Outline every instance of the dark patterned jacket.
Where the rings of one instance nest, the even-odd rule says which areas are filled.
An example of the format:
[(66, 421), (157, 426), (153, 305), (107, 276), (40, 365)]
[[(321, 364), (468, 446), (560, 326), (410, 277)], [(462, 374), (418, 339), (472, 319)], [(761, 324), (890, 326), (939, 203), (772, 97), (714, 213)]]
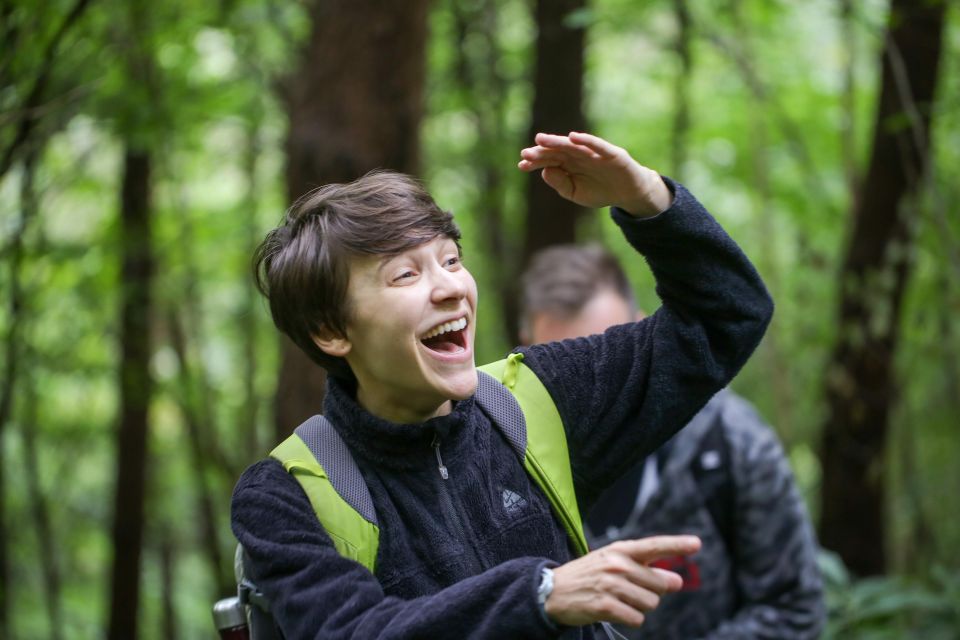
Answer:
[[(351, 451), (371, 493), (381, 527), (375, 574), (338, 554), (298, 483), (276, 461), (266, 460), (252, 465), (237, 482), (232, 505), (232, 528), (249, 555), (251, 576), (273, 604), (272, 611), (287, 639), (463, 638), (595, 638), (596, 628), (558, 629), (544, 616), (535, 599), (542, 567), (567, 562), (572, 556), (563, 527), (553, 515), (546, 497), (528, 476), (511, 448), (472, 398), (455, 404), (452, 413), (420, 424), (400, 425), (381, 420), (358, 405), (350, 385), (333, 379), (323, 409)], [(635, 219), (614, 209), (613, 216), (630, 243), (646, 258), (657, 280), (663, 306), (645, 321), (611, 328), (601, 335), (524, 348), (525, 362), (543, 382), (557, 406), (566, 431), (577, 497), (583, 509), (639, 459), (664, 443), (737, 373), (761, 338), (772, 314), (772, 303), (757, 273), (736, 245), (685, 188), (670, 184), (676, 195), (671, 209), (651, 219)], [(450, 475), (444, 480), (438, 472), (435, 441)]]
[[(651, 459), (660, 471), (643, 477), (643, 461), (603, 494), (587, 520), (592, 534), (591, 546), (601, 546), (615, 539), (679, 533), (697, 534), (704, 543), (700, 552), (688, 558), (676, 558), (659, 564), (685, 575), (684, 591), (666, 596), (640, 629), (620, 629), (628, 638), (667, 640), (677, 639), (798, 640), (818, 637), (825, 618), (821, 579), (816, 561), (817, 544), (802, 501), (777, 437), (746, 401), (727, 390), (719, 392), (698, 415)], [(642, 492), (650, 494), (638, 510), (630, 509)], [(711, 513), (711, 507), (728, 510), (722, 519)]]

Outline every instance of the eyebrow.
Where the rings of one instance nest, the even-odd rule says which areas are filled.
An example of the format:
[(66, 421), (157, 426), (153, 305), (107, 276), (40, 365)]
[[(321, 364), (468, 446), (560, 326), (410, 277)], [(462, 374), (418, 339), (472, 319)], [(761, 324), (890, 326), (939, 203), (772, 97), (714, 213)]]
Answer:
[[(423, 245), (415, 245), (398, 253), (392, 254), (385, 254), (379, 259), (377, 269), (378, 274), (382, 271), (385, 266), (391, 261), (402, 256), (405, 253)], [(443, 239), (452, 242), (457, 251), (458, 257), (462, 257), (463, 251), (458, 242), (452, 238), (444, 237)], [(433, 239), (441, 238), (439, 236)]]
[(378, 262), (377, 273), (380, 274), (387, 265), (391, 261), (402, 256), (404, 252), (402, 252), (395, 254), (386, 254), (382, 256)]

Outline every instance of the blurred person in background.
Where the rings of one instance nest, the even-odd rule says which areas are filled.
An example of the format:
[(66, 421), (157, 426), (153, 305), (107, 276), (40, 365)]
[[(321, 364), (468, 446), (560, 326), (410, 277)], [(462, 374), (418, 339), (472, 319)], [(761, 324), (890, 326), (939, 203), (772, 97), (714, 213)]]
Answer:
[[(778, 438), (745, 400), (725, 388), (714, 396), (691, 422), (658, 450), (624, 472), (621, 478), (601, 495), (584, 523), (591, 548), (598, 548), (616, 540), (664, 534), (696, 534), (703, 542), (698, 554), (661, 560), (659, 566), (684, 576), (682, 592), (666, 595), (641, 628), (619, 628), (628, 638), (803, 639), (818, 637), (826, 618), (821, 581), (816, 562), (817, 543), (809, 520)], [(521, 339), (526, 345), (568, 340), (573, 351), (577, 340), (644, 317), (636, 304), (630, 283), (615, 257), (597, 245), (563, 245), (546, 249), (535, 255), (522, 280)]]

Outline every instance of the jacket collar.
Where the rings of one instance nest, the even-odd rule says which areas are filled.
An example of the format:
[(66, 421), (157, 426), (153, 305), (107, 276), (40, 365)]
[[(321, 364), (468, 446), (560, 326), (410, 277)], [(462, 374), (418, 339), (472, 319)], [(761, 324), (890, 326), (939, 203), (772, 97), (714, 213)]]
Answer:
[(434, 418), (421, 423), (407, 424), (394, 423), (375, 416), (356, 402), (356, 385), (330, 376), (324, 403), (324, 413), (349, 447), (354, 455), (367, 460), (380, 467), (402, 470), (412, 470), (436, 466), (434, 442), (439, 439), (443, 459), (447, 462), (452, 461), (462, 452), (465, 434), (472, 430), (474, 397), (455, 403), (450, 414)]

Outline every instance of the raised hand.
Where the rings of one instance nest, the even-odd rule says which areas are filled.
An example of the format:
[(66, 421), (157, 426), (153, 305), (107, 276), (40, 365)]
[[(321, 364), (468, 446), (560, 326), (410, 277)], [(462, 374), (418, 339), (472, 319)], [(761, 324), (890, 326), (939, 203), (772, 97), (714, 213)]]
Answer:
[(536, 146), (523, 149), (518, 167), (527, 172), (541, 169), (543, 179), (563, 197), (581, 205), (594, 208), (614, 205), (633, 215), (644, 217), (655, 215), (669, 207), (672, 201), (672, 196), (658, 173), (639, 164), (625, 150), (591, 134), (572, 132), (567, 136), (538, 133), (535, 137)]
[(682, 535), (678, 536), (659, 536), (633, 540), (617, 541), (554, 569), (554, 587), (544, 606), (547, 615), (560, 624), (578, 626), (604, 621), (640, 626), (644, 620), (643, 612), (656, 608), (663, 594), (678, 591), (683, 585), (682, 579), (678, 574), (650, 566), (651, 562), (666, 557), (692, 554), (700, 549), (700, 539), (694, 536)]

